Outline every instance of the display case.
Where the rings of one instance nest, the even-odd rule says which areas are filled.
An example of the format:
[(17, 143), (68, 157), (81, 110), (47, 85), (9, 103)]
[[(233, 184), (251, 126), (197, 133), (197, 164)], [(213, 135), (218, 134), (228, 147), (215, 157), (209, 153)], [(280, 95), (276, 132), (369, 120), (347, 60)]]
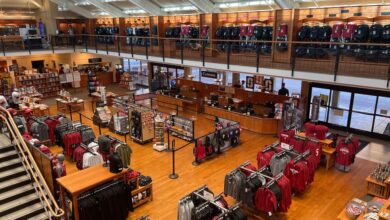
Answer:
[(165, 120), (161, 114), (158, 114), (155, 118), (155, 143), (152, 148), (158, 151), (162, 151), (166, 149), (167, 149), (167, 143), (164, 142), (164, 134), (165, 124)]
[(170, 115), (169, 120), (167, 120), (167, 125), (169, 129), (170, 134), (174, 136), (190, 142), (194, 140), (194, 120), (182, 117), (175, 115)]

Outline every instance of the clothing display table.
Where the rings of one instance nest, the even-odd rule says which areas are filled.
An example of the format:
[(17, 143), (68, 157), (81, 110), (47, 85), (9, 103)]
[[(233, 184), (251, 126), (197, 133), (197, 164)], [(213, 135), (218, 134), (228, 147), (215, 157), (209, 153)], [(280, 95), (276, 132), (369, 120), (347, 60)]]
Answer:
[(72, 113), (84, 110), (84, 101), (85, 100), (79, 99), (76, 101), (69, 101), (62, 99), (56, 99), (57, 105), (57, 110), (64, 113), (70, 113), (71, 116), (70, 116), (72, 120)]
[(97, 165), (66, 176), (56, 179), (60, 187), (60, 197), (63, 208), (65, 212), (64, 217), (65, 220), (69, 219), (66, 206), (65, 196), (67, 192), (71, 197), (72, 204), (72, 208), (75, 220), (79, 220), (78, 209), (78, 196), (83, 193), (98, 186), (111, 181), (119, 178), (123, 178), (127, 171), (125, 170), (119, 173), (111, 173), (108, 168), (104, 167), (101, 165)]
[[(326, 140), (318, 140), (322, 145), (322, 156), (323, 154), (326, 158), (326, 168), (327, 170), (334, 166), (335, 165), (335, 161), (336, 149), (332, 147), (331, 147), (333, 143), (333, 140), (329, 139), (324, 139)], [(304, 132), (301, 132), (297, 135), (301, 137), (306, 138), (306, 136)]]
[[(101, 101), (101, 93), (99, 92), (93, 92), (92, 94), (91, 92), (92, 104), (92, 110), (94, 107), (94, 103), (99, 102), (97, 101)], [(113, 102), (113, 99), (118, 96), (116, 94), (111, 92), (107, 92), (106, 96), (107, 102), (107, 106), (112, 106)]]

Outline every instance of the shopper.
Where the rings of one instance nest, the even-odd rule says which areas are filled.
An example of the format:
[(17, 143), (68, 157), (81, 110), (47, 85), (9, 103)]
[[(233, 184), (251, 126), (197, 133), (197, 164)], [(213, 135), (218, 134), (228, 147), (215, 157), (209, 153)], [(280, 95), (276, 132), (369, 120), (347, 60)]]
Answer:
[(286, 87), (285, 89), (285, 83), (282, 83), (282, 88), (278, 91), (278, 95), (289, 96), (289, 91)]

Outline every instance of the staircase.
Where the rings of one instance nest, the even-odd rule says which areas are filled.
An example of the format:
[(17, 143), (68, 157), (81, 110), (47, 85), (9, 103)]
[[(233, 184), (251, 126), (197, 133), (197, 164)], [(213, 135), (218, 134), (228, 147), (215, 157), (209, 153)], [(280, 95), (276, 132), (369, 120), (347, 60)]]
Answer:
[(4, 134), (0, 134), (0, 219), (9, 220), (28, 220), (26, 219), (42, 220), (51, 219), (50, 215), (41, 199), (35, 187), (36, 183), (31, 179), (19, 156), (15, 146), (11, 144), (8, 137)]

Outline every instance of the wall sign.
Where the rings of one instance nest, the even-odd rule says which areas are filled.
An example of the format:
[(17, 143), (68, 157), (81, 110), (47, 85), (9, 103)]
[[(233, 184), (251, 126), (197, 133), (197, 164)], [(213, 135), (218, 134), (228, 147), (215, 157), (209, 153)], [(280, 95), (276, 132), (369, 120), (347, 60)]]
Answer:
[(349, 10), (348, 9), (345, 9), (341, 10), (342, 15), (344, 13), (349, 13)]
[(246, 88), (253, 89), (254, 87), (254, 77), (248, 76), (246, 78)]
[(89, 60), (88, 58), (88, 63), (98, 63), (102, 62), (102, 58), (90, 58)]
[(353, 16), (362, 16), (362, 13), (360, 12), (358, 13), (354, 13)]
[(329, 17), (336, 17), (336, 14), (329, 14)]
[(273, 79), (265, 79), (264, 82), (265, 87), (265, 91), (269, 92), (273, 92)]
[(204, 77), (217, 79), (218, 77), (218, 73), (216, 72), (205, 71), (201, 71), (201, 76)]

